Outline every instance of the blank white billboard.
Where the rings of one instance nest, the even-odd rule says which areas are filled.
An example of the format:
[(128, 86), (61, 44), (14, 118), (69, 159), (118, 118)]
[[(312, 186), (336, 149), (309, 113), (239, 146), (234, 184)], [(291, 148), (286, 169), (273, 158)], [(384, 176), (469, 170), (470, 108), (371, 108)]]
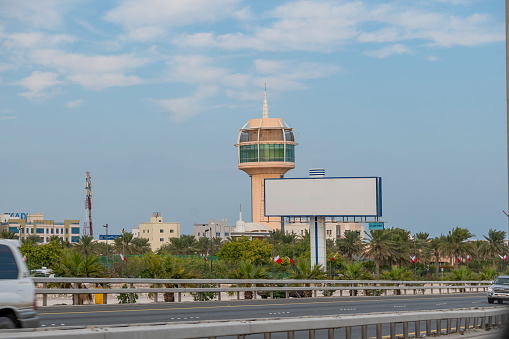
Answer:
[(271, 216), (376, 216), (382, 216), (381, 177), (362, 177), (360, 178), (340, 178), (266, 179), (264, 184), (265, 200), (265, 216)]

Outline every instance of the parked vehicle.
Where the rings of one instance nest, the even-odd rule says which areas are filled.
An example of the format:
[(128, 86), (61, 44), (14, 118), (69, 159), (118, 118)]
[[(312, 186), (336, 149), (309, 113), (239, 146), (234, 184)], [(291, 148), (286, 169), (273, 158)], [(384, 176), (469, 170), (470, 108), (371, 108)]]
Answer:
[(39, 323), (39, 319), (37, 315), (37, 310), (35, 294), (35, 287), (25, 262), (19, 250), (19, 242), (15, 240), (0, 239), (0, 329), (24, 328), (31, 327), (38, 327)]
[(503, 301), (509, 301), (509, 276), (500, 276), (495, 279), (492, 284), (488, 288), (487, 292), (488, 302), (493, 304), (495, 300), (499, 303), (503, 303)]

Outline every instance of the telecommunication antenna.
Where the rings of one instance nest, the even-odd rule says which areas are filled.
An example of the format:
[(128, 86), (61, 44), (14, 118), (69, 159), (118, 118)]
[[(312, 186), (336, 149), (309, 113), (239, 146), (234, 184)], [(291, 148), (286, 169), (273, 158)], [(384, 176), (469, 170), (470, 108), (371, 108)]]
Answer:
[(85, 203), (85, 218), (83, 231), (83, 235), (88, 235), (93, 236), (92, 217), (92, 185), (91, 180), (90, 173), (88, 170), (86, 173), (86, 183), (85, 188), (86, 192)]

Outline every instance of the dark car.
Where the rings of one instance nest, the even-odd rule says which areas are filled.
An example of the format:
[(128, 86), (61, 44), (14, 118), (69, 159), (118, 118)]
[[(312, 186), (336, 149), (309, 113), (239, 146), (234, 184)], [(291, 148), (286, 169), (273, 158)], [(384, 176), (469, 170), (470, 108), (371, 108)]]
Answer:
[(509, 276), (498, 276), (488, 288), (488, 291), (487, 295), (489, 303), (494, 303), (494, 301), (501, 303), (504, 301), (509, 301)]

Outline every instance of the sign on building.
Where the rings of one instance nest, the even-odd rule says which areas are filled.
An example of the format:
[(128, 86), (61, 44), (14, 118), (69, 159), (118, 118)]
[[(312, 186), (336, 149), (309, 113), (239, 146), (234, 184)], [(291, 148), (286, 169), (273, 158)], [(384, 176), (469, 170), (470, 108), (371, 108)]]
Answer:
[(122, 236), (120, 235), (99, 235), (99, 240), (114, 240), (115, 238), (119, 238)]
[(382, 222), (372, 222), (374, 223), (369, 223), (369, 230), (384, 230), (384, 223)]

